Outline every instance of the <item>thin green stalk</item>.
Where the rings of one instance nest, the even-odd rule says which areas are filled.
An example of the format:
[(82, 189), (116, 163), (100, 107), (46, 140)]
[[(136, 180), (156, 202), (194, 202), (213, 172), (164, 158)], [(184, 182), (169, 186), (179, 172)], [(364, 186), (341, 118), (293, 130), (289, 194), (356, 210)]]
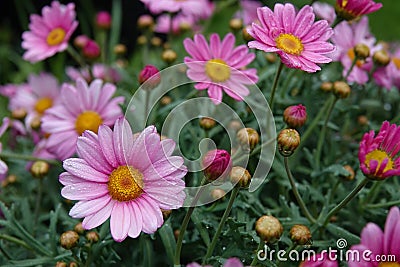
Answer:
[(36, 201), (34, 213), (35, 228), (38, 223), (39, 211), (41, 206), (43, 191), (43, 181), (44, 177), (40, 178), (39, 177), (38, 191), (36, 197)]
[(217, 243), (219, 237), (222, 231), (224, 225), (229, 215), (233, 205), (235, 199), (239, 192), (240, 188), (240, 186), (236, 186), (233, 190), (230, 197), (227, 207), (223, 215), (219, 224), (216, 232), (209, 247), (208, 246), (207, 252), (203, 260), (202, 266), (203, 265), (204, 265), (212, 255), (213, 252)]
[(377, 193), (379, 190), (380, 186), (381, 188), (382, 182), (378, 182), (380, 183), (375, 183), (373, 184), (365, 198), (363, 199), (362, 203), (364, 204), (373, 202), (375, 200)]
[(374, 204), (368, 204), (367, 203), (366, 208), (384, 208), (393, 206), (397, 206), (400, 205), (400, 200), (396, 200), (396, 201), (387, 202)]
[(295, 182), (288, 163), (288, 157), (284, 157), (284, 163), (288, 178), (292, 188), (293, 193), (295, 197), (302, 212), (308, 220), (312, 223), (316, 223), (316, 222), (315, 218), (311, 215), (306, 206), (299, 193), (295, 184)]
[(330, 203), (333, 199), (335, 193), (338, 187), (341, 183), (341, 180), (339, 179), (337, 179), (336, 184), (335, 182), (334, 186), (330, 192), (328, 199), (328, 203)]
[(355, 56), (352, 62), (352, 64), (350, 68), (347, 72), (344, 78), (344, 80), (347, 80), (349, 76), (354, 68), (354, 67), (356, 64), (358, 59), (357, 56)]
[[(107, 46), (111, 49), (113, 49), (120, 39), (121, 30), (122, 18), (122, 5), (121, 0), (113, 0), (112, 3), (112, 15), (111, 13), (112, 18), (112, 22), (110, 32), (109, 45)], [(107, 62), (110, 63), (114, 62), (116, 55), (115, 53), (108, 53), (108, 57), (109, 57)]]
[(273, 83), (271, 90), (271, 94), (269, 102), (269, 105), (272, 112), (273, 109), (273, 103), (274, 97), (278, 83), (279, 78), (284, 65), (281, 60), (279, 64), (279, 65), (275, 74), (274, 80)]
[(61, 166), (61, 162), (57, 161), (58, 160), (53, 160), (41, 158), (36, 157), (28, 155), (19, 154), (13, 153), (2, 152), (1, 154), (0, 152), (0, 158), (6, 158), (23, 160), (32, 161), (43, 161), (53, 165), (57, 165)]
[(12, 242), (25, 248), (29, 250), (33, 250), (27, 243), (19, 239), (9, 235), (5, 234), (0, 234), (0, 239), (6, 240)]
[(320, 134), (319, 137), (316, 152), (315, 157), (317, 170), (321, 169), (320, 168), (320, 160), (322, 151), (322, 147), (324, 143), (325, 139), (326, 132), (327, 130), (327, 126), (331, 116), (333, 110), (336, 103), (338, 99), (335, 95), (334, 97), (333, 95), (334, 99), (329, 107), (325, 121)]
[(180, 257), (182, 248), (183, 240), (184, 235), (191, 217), (196, 206), (195, 206), (204, 190), (203, 184), (204, 185), (206, 181), (206, 177), (204, 177), (201, 182), (200, 187), (193, 199), (191, 203), (191, 206), (189, 207), (187, 212), (182, 223), (182, 224), (177, 241), (175, 254), (174, 261), (174, 266), (181, 266), (180, 263)]
[(67, 48), (67, 51), (74, 60), (83, 68), (85, 68), (85, 63), (83, 59), (79, 54), (73, 47), (69, 45)]
[(85, 266), (85, 267), (89, 267), (91, 264), (93, 257), (92, 248), (91, 244), (88, 249), (89, 249), (88, 251), (88, 255), (86, 259)]
[(365, 186), (369, 181), (369, 179), (368, 178), (364, 178), (345, 198), (334, 208), (328, 213), (323, 224), (323, 226), (326, 226), (328, 223), (330, 218), (333, 216), (349, 203)]
[(237, 151), (232, 158), (232, 160), (233, 164), (234, 164), (252, 156), (258, 153), (262, 148), (271, 144), (271, 143), (276, 141), (276, 139), (274, 138), (267, 141), (261, 145), (254, 148), (252, 152), (250, 154), (246, 153), (244, 153), (238, 158), (237, 159), (235, 155), (239, 152)]
[(260, 241), (256, 251), (256, 254), (251, 263), (250, 266), (256, 266), (256, 265), (258, 262), (258, 251), (262, 250), (264, 248), (265, 242), (260, 239)]

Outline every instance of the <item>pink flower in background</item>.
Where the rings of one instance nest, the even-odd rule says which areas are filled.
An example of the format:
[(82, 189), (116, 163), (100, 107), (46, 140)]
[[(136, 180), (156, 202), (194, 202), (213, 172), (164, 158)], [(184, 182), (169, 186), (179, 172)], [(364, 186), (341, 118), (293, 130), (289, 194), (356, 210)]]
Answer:
[(314, 12), (318, 18), (323, 19), (328, 21), (329, 25), (332, 25), (336, 18), (335, 8), (331, 5), (327, 3), (321, 2), (314, 2), (312, 5)]
[[(244, 266), (242, 262), (237, 258), (230, 258), (226, 260), (223, 266), (224, 267), (242, 267)], [(197, 263), (194, 262), (187, 265), (185, 266), (188, 267), (201, 267), (203, 266)], [(206, 265), (202, 267), (213, 267), (210, 265)]]
[[(33, 149), (32, 156), (34, 157), (51, 160), (52, 159), (57, 159), (56, 155), (55, 155), (49, 151), (48, 151), (47, 147), (47, 143), (48, 137), (41, 137), (43, 138), (39, 140), (35, 146), (34, 151)], [(32, 161), (31, 161), (27, 163), (26, 168), (29, 171), (33, 163)]]
[(372, 0), (336, 0), (336, 6), (335, 4), (336, 13), (341, 17), (346, 20), (352, 20), (361, 16), (364, 15), (374, 12), (378, 10), (382, 7), (382, 3), (376, 3)]
[(111, 26), (112, 19), (110, 13), (106, 11), (101, 11), (96, 14), (95, 23), (96, 21), (96, 26), (102, 29), (109, 29)]
[(295, 7), (289, 3), (284, 5), (280, 4), (276, 4), (273, 11), (267, 7), (257, 8), (257, 14), (261, 25), (254, 23), (248, 32), (255, 40), (248, 43), (248, 47), (258, 49), (267, 52), (276, 52), (280, 57), (283, 63), (290, 68), (296, 68), (308, 72), (315, 72), (321, 69), (317, 64), (328, 63), (333, 61), (325, 55), (334, 51), (336, 47), (327, 41), (332, 35), (333, 31), (326, 20), (322, 20), (315, 22), (315, 16), (313, 12), (313, 8), (307, 5), (296, 13)]
[[(172, 33), (177, 34), (178, 34), (184, 29), (192, 29), (195, 25), (196, 21), (193, 16), (187, 16), (182, 14), (178, 14), (172, 18)], [(156, 32), (168, 34), (170, 32), (171, 24), (171, 16), (167, 14), (163, 14), (165, 15), (160, 15), (157, 19), (156, 26), (154, 30)]]
[(316, 255), (308, 259), (301, 263), (299, 267), (339, 267), (338, 261), (334, 260), (335, 256), (333, 253), (329, 255), (326, 253), (319, 253), (321, 254), (316, 254)]
[(389, 90), (394, 86), (400, 89), (400, 48), (397, 47), (395, 51), (391, 56), (391, 60), (389, 64), (385, 67), (378, 67), (374, 73), (373, 72), (373, 77), (375, 81), (376, 84)]
[(234, 17), (242, 19), (244, 25), (246, 25), (250, 24), (258, 19), (257, 14), (257, 8), (261, 7), (262, 5), (259, 1), (247, 0), (242, 0), (238, 3), (240, 3), (241, 10), (235, 13)]
[[(6, 163), (0, 159), (0, 181), (2, 181), (5, 177), (8, 170), (8, 167)], [(4, 133), (8, 128), (10, 125), (10, 120), (8, 117), (4, 117), (6, 118), (3, 118), (2, 124), (0, 127), (0, 139)], [(0, 154), (2, 151), (2, 144), (0, 141)]]
[(103, 124), (112, 126), (117, 118), (123, 115), (119, 104), (123, 103), (124, 97), (112, 97), (116, 90), (114, 85), (107, 83), (103, 85), (102, 80), (95, 80), (89, 85), (82, 79), (78, 79), (75, 86), (68, 84), (62, 86), (59, 104), (47, 110), (45, 114), (42, 118), (42, 130), (50, 135), (47, 142), (47, 149), (59, 159), (63, 160), (73, 155), (76, 150), (76, 142), (78, 137), (86, 130), (90, 130), (97, 133), (98, 127)]
[(150, 234), (155, 232), (163, 223), (161, 209), (168, 210), (180, 208), (183, 204), (185, 197), (184, 189), (186, 185), (182, 179), (186, 174), (187, 170), (181, 157), (172, 155), (176, 143), (171, 139), (161, 140), (154, 126), (148, 126), (135, 140), (129, 124), (124, 118), (120, 118), (115, 123), (113, 131), (106, 125), (99, 126), (98, 135), (91, 131), (85, 131), (82, 136), (78, 138), (77, 151), (80, 158), (72, 158), (65, 160), (63, 165), (66, 172), (61, 174), (59, 180), (64, 186), (61, 192), (63, 197), (73, 200), (79, 200), (71, 210), (69, 214), (74, 218), (84, 218), (82, 224), (85, 229), (92, 229), (102, 224), (110, 217), (110, 224), (111, 234), (116, 242), (121, 242), (128, 236), (134, 238), (138, 237), (141, 231)]
[(12, 98), (16, 93), (17, 92), (20, 85), (14, 84), (8, 84), (0, 86), (0, 95), (2, 95), (8, 98)]
[[(100, 79), (106, 82), (114, 83), (118, 83), (121, 79), (121, 77), (117, 69), (114, 68), (103, 64), (98, 63), (93, 65), (91, 71), (94, 77), (95, 78)], [(69, 78), (74, 81), (78, 79), (79, 78), (81, 78), (89, 82), (92, 80), (89, 73), (88, 69), (77, 69), (73, 67), (67, 67), (66, 72)]]
[(382, 180), (392, 176), (400, 175), (400, 158), (398, 154), (400, 150), (400, 127), (395, 124), (391, 124), (386, 120), (382, 125), (377, 136), (375, 138), (375, 132), (372, 130), (364, 135), (360, 143), (359, 151), (358, 155), (362, 172), (369, 178), (375, 180)]
[(171, 13), (175, 13), (179, 12), (185, 15), (193, 16), (197, 19), (204, 19), (210, 16), (213, 9), (213, 5), (207, 0), (187, 0), (183, 1), (179, 0), (141, 0), (146, 6), (150, 11), (150, 12), (154, 14), (158, 14), (164, 12)]
[[(370, 261), (366, 261), (360, 256), (360, 260), (354, 259), (348, 259), (348, 267), (355, 267), (395, 267), (400, 266), (400, 212), (398, 207), (392, 207), (386, 219), (384, 231), (382, 231), (380, 227), (374, 223), (368, 223), (363, 229), (361, 233), (361, 243), (350, 248), (354, 251), (358, 250), (362, 256), (364, 252), (368, 250), (368, 253)], [(385, 256), (388, 261), (381, 261), (384, 257)], [(389, 258), (389, 254), (393, 258)]]
[[(340, 61), (344, 67), (343, 72), (344, 77), (350, 69), (355, 56), (354, 51), (354, 47), (358, 44), (362, 44), (367, 45), (370, 49), (370, 55), (371, 55), (382, 47), (375, 45), (376, 39), (369, 33), (368, 18), (364, 17), (358, 22), (350, 24), (345, 21), (337, 25), (334, 30), (335, 33), (332, 37), (332, 42), (336, 45), (337, 49), (330, 57), (335, 61)], [(363, 61), (357, 61), (353, 69), (347, 79), (350, 82), (355, 82), (359, 84), (365, 84), (368, 80), (368, 73), (372, 67), (372, 61), (370, 57)]]
[(203, 90), (208, 89), (208, 95), (215, 104), (221, 103), (222, 99), (222, 93), (224, 92), (236, 100), (240, 101), (249, 94), (249, 90), (245, 85), (252, 85), (258, 81), (258, 77), (255, 69), (245, 69), (246, 66), (254, 60), (255, 56), (253, 53), (249, 53), (248, 49), (244, 44), (234, 48), (235, 40), (234, 34), (228, 33), (221, 42), (219, 35), (213, 33), (210, 38), (210, 44), (208, 44), (204, 36), (200, 34), (196, 34), (193, 41), (188, 38), (184, 40), (184, 47), (191, 57), (185, 57), (184, 61), (188, 67), (187, 76), (197, 83), (194, 87), (198, 90)]
[(24, 109), (27, 113), (25, 120), (26, 129), (31, 130), (31, 123), (35, 120), (39, 120), (46, 110), (57, 104), (60, 92), (60, 87), (57, 80), (53, 75), (46, 73), (42, 73), (38, 75), (31, 74), (28, 78), (27, 86), (22, 87), (16, 92), (15, 96), (10, 99), (9, 110)]
[(43, 60), (67, 49), (69, 40), (72, 34), (78, 26), (78, 22), (75, 19), (75, 6), (72, 2), (67, 5), (63, 5), (56, 1), (53, 1), (50, 7), (46, 5), (42, 10), (42, 17), (35, 14), (30, 16), (31, 22), (29, 26), (30, 31), (25, 31), (22, 35), (23, 40), (22, 47), (27, 50), (23, 56), (24, 59), (33, 63)]

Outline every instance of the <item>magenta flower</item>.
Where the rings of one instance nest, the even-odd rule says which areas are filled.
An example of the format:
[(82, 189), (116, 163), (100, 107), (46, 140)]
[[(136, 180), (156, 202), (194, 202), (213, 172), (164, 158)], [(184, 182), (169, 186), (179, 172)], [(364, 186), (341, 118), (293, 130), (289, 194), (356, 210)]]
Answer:
[(61, 5), (58, 1), (53, 1), (51, 7), (45, 6), (42, 10), (42, 17), (34, 14), (30, 16), (31, 22), (29, 26), (30, 31), (26, 31), (22, 35), (23, 40), (22, 47), (27, 50), (23, 56), (24, 59), (33, 63), (43, 60), (67, 49), (69, 40), (72, 34), (78, 26), (78, 23), (75, 19), (75, 6), (72, 2), (67, 5)]
[[(363, 16), (359, 22), (350, 24), (345, 21), (337, 25), (334, 30), (335, 33), (332, 37), (332, 42), (336, 45), (337, 49), (330, 57), (335, 61), (340, 61), (344, 67), (343, 72), (344, 77), (350, 69), (355, 58), (354, 47), (358, 44), (363, 44), (369, 47), (371, 56), (376, 51), (380, 49), (380, 46), (375, 46), (376, 39), (369, 33), (368, 18)], [(369, 57), (363, 61), (358, 60), (347, 79), (348, 82), (355, 82), (359, 84), (365, 84), (368, 80), (368, 73), (372, 67), (372, 62), (371, 57)]]
[(360, 255), (360, 259), (348, 259), (348, 267), (396, 267), (400, 266), (400, 212), (398, 207), (392, 207), (386, 219), (384, 233), (377, 224), (372, 223), (368, 223), (363, 229), (361, 233), (361, 243), (357, 245), (352, 246), (350, 250), (359, 251), (361, 255), (366, 251), (369, 256), (365, 259)]
[(89, 39), (86, 43), (82, 48), (82, 52), (83, 56), (87, 58), (92, 60), (97, 58), (100, 56), (101, 52), (99, 45), (96, 42), (96, 41)]
[(400, 126), (384, 121), (377, 136), (375, 138), (375, 133), (372, 129), (370, 132), (364, 134), (360, 144), (358, 156), (360, 163), (360, 167), (363, 173), (369, 178), (375, 180), (382, 180), (392, 176), (400, 175), (400, 158), (398, 154), (400, 150)]
[(333, 33), (326, 20), (322, 20), (315, 22), (315, 17), (312, 7), (305, 5), (296, 15), (295, 7), (289, 3), (284, 5), (280, 4), (276, 4), (273, 11), (267, 7), (257, 8), (257, 14), (261, 25), (254, 23), (248, 32), (255, 40), (248, 43), (249, 48), (254, 48), (268, 52), (276, 52), (280, 57), (283, 63), (290, 68), (296, 68), (308, 72), (315, 72), (321, 69), (317, 64), (331, 62), (332, 60), (324, 55), (332, 52), (336, 49), (332, 44), (327, 41)]
[(252, 23), (258, 20), (257, 13), (257, 8), (258, 8), (262, 6), (260, 2), (259, 1), (247, 0), (240, 0), (240, 4), (241, 10), (235, 13), (234, 17), (242, 19), (244, 25), (247, 25)]
[(306, 260), (300, 264), (300, 267), (339, 267), (339, 265), (337, 261), (335, 259), (335, 254), (332, 253), (328, 255), (328, 253), (319, 253), (321, 254), (317, 254)]
[(161, 76), (158, 69), (153, 65), (146, 65), (141, 71), (139, 74), (138, 80), (140, 84), (142, 84), (146, 83), (145, 86), (148, 89), (152, 89), (156, 87), (160, 82), (161, 80)]
[(202, 161), (202, 165), (204, 169), (203, 171), (206, 178), (212, 181), (217, 179), (221, 177), (222, 178), (226, 177), (229, 173), (231, 169), (232, 165), (230, 154), (226, 150), (218, 149), (214, 149), (216, 150), (211, 150), (207, 152)]
[(112, 97), (117, 88), (114, 85), (107, 83), (103, 85), (101, 80), (95, 80), (89, 85), (82, 79), (76, 80), (76, 87), (68, 84), (62, 85), (60, 104), (48, 109), (42, 118), (42, 130), (50, 135), (47, 144), (48, 150), (62, 160), (63, 160), (75, 154), (77, 138), (86, 130), (90, 130), (97, 133), (98, 127), (103, 124), (112, 126), (116, 119), (122, 116), (122, 111), (119, 105), (124, 101), (124, 97)]
[(109, 29), (111, 26), (112, 19), (110, 13), (106, 11), (101, 11), (96, 14), (96, 16), (95, 20), (97, 27), (98, 27), (102, 29)]
[(382, 3), (376, 3), (372, 0), (337, 0), (335, 8), (337, 15), (346, 20), (352, 20), (361, 16), (364, 15), (374, 12), (378, 10), (382, 7)]
[[(237, 258), (233, 258), (235, 257), (227, 259), (223, 265), (223, 267), (242, 267), (244, 266), (242, 262)], [(195, 262), (194, 262), (187, 265), (185, 266), (188, 267), (201, 267), (203, 266)], [(210, 265), (206, 265), (202, 267), (213, 267)]]
[(183, 204), (185, 197), (184, 189), (186, 185), (182, 179), (186, 174), (187, 170), (181, 157), (172, 155), (176, 143), (170, 139), (161, 140), (154, 126), (148, 126), (135, 140), (129, 124), (123, 117), (116, 121), (113, 131), (106, 125), (99, 126), (98, 135), (91, 131), (85, 131), (82, 136), (78, 138), (77, 147), (79, 158), (71, 158), (64, 161), (63, 166), (66, 171), (60, 175), (59, 180), (64, 186), (61, 193), (64, 198), (78, 201), (68, 214), (75, 218), (84, 218), (82, 224), (85, 229), (91, 229), (100, 225), (110, 218), (110, 224), (111, 234), (116, 242), (121, 242), (128, 236), (134, 238), (138, 237), (141, 231), (150, 234), (155, 232), (163, 223), (161, 209), (168, 210), (180, 208)]
[[(0, 159), (0, 181), (2, 181), (5, 177), (6, 174), (8, 170), (8, 166), (7, 165), (4, 161)], [(6, 118), (3, 118), (2, 124), (0, 127), (0, 139), (4, 133), (8, 128), (10, 125), (10, 120), (8, 117), (4, 117)], [(2, 144), (0, 141), (0, 154), (2, 151)]]
[(291, 128), (297, 128), (302, 126), (305, 124), (307, 117), (306, 107), (300, 104), (298, 105), (290, 106), (285, 109), (283, 114), (283, 118), (286, 124)]
[(184, 40), (184, 47), (191, 57), (185, 57), (184, 61), (188, 67), (187, 76), (197, 83), (194, 87), (198, 90), (203, 90), (208, 89), (208, 95), (215, 104), (221, 103), (222, 99), (222, 92), (224, 92), (236, 100), (240, 101), (249, 94), (249, 90), (246, 86), (258, 82), (258, 77), (256, 73), (256, 69), (243, 69), (254, 60), (255, 56), (253, 53), (249, 53), (248, 49), (244, 44), (234, 48), (235, 38), (231, 33), (227, 34), (221, 42), (220, 37), (215, 33), (210, 36), (210, 46), (207, 42), (204, 36), (200, 34), (194, 35), (194, 41), (188, 38)]

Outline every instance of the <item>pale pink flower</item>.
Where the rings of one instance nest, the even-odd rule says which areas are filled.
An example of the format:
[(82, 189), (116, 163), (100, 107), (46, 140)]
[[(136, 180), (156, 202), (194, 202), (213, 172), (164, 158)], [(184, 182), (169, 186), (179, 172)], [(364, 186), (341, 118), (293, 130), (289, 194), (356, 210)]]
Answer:
[(30, 31), (25, 31), (22, 35), (23, 40), (22, 47), (27, 50), (23, 56), (24, 59), (33, 63), (40, 61), (52, 56), (57, 53), (66, 50), (68, 46), (68, 41), (78, 25), (78, 23), (75, 19), (76, 16), (75, 11), (75, 6), (72, 2), (67, 5), (62, 5), (57, 1), (53, 1), (50, 7), (46, 5), (42, 10), (42, 17), (33, 13), (30, 18), (31, 22), (29, 26)]
[(18, 91), (19, 85), (15, 84), (5, 84), (0, 86), (0, 95), (2, 95), (8, 98), (12, 98), (16, 93)]
[[(172, 18), (172, 33), (176, 34), (180, 33), (182, 29), (193, 29), (195, 26), (196, 21), (193, 16), (189, 16), (181, 14), (178, 14)], [(158, 17), (156, 22), (156, 26), (154, 30), (155, 32), (168, 34), (171, 30), (171, 16), (168, 14), (163, 14)]]
[(331, 5), (327, 3), (317, 1), (312, 4), (312, 9), (313, 7), (314, 12), (318, 18), (323, 19), (328, 21), (329, 25), (332, 25), (336, 18), (335, 8)]
[[(361, 243), (353, 246), (349, 249), (353, 251), (359, 251), (361, 256), (359, 258), (352, 258), (348, 259), (348, 267), (378, 267), (391, 266), (395, 267), (400, 265), (400, 212), (398, 207), (392, 207), (386, 219), (384, 231), (382, 231), (380, 227), (374, 223), (368, 223), (363, 229), (361, 233)], [(365, 260), (362, 256), (365, 251), (368, 256)], [(382, 261), (382, 259), (386, 259), (388, 261)]]
[(143, 130), (135, 140), (129, 124), (124, 118), (120, 118), (115, 123), (113, 131), (106, 125), (99, 126), (98, 135), (91, 131), (85, 131), (82, 136), (78, 138), (77, 151), (80, 158), (71, 158), (64, 161), (63, 167), (67, 171), (61, 174), (59, 180), (64, 186), (61, 192), (62, 196), (71, 200), (78, 200), (69, 213), (73, 218), (84, 218), (82, 224), (85, 229), (91, 229), (100, 225), (110, 218), (110, 224), (111, 234), (115, 241), (121, 242), (128, 236), (134, 238), (138, 237), (141, 231), (150, 234), (155, 232), (163, 223), (161, 209), (168, 210), (180, 208), (183, 204), (185, 197), (184, 189), (185, 184), (182, 178), (188, 173), (182, 157), (172, 155), (176, 143), (170, 139), (161, 140), (154, 126), (150, 126)]
[(63, 84), (60, 97), (60, 103), (47, 110), (42, 118), (42, 130), (50, 135), (47, 142), (47, 149), (52, 153), (62, 160), (71, 156), (75, 153), (77, 138), (86, 130), (97, 132), (99, 126), (103, 124), (112, 126), (116, 119), (122, 115), (122, 111), (119, 105), (124, 101), (124, 97), (112, 97), (116, 90), (114, 85), (107, 83), (103, 84), (102, 80), (95, 80), (89, 85), (82, 79), (78, 79), (75, 86), (68, 84)]
[(400, 48), (397, 48), (395, 51), (391, 56), (391, 60), (389, 64), (387, 66), (383, 67), (378, 67), (374, 73), (373, 72), (373, 77), (375, 81), (376, 84), (389, 90), (394, 86), (400, 89)]
[[(118, 83), (121, 79), (121, 77), (117, 69), (113, 68), (113, 67), (98, 63), (92, 66), (91, 71), (94, 77), (93, 78), (101, 79), (102, 80), (106, 82), (114, 83)], [(71, 67), (67, 67), (66, 69), (66, 73), (70, 79), (74, 81), (78, 79), (78, 78), (82, 78), (88, 82), (90, 82), (92, 79), (89, 72), (87, 68), (75, 69), (77, 68)]]
[(171, 13), (175, 13), (179, 12), (185, 15), (193, 16), (198, 19), (205, 19), (211, 15), (210, 9), (214, 6), (207, 0), (187, 0), (183, 1), (179, 0), (141, 0), (146, 6), (150, 11), (150, 12), (154, 14), (158, 14), (164, 12)]
[[(245, 266), (243, 264), (238, 258), (233, 257), (228, 259), (227, 259), (224, 264), (223, 267), (241, 267)], [(188, 267), (201, 267), (203, 266), (195, 262), (194, 262), (187, 265), (185, 266)], [(213, 267), (210, 265), (206, 265), (202, 267)]]
[(245, 85), (251, 85), (257, 82), (258, 78), (256, 69), (245, 69), (245, 67), (253, 61), (255, 57), (255, 53), (249, 53), (248, 49), (244, 44), (234, 48), (235, 42), (234, 34), (228, 33), (221, 42), (219, 35), (214, 33), (210, 38), (210, 44), (208, 44), (205, 38), (202, 34), (196, 34), (193, 41), (188, 38), (184, 40), (184, 47), (191, 57), (185, 57), (184, 61), (188, 67), (187, 76), (192, 80), (197, 83), (194, 87), (198, 90), (203, 90), (208, 89), (208, 95), (215, 104), (221, 103), (222, 99), (222, 93), (224, 92), (236, 100), (241, 101), (249, 94), (249, 90)]
[(234, 17), (242, 19), (244, 25), (247, 25), (254, 22), (258, 19), (257, 16), (257, 8), (261, 7), (262, 5), (259, 1), (247, 0), (240, 0), (240, 5), (241, 9), (235, 13)]
[[(0, 127), (0, 139), (4, 133), (8, 128), (10, 125), (10, 120), (8, 117), (4, 117), (2, 121), (2, 125)], [(8, 166), (7, 165), (4, 161), (0, 159), (0, 181), (4, 179), (6, 174), (8, 170)], [(2, 151), (2, 144), (0, 141), (0, 154)]]
[(284, 5), (276, 3), (273, 11), (267, 7), (257, 8), (258, 18), (261, 24), (253, 23), (248, 32), (255, 40), (248, 43), (249, 48), (254, 48), (268, 52), (276, 52), (280, 57), (283, 63), (290, 68), (296, 68), (308, 72), (315, 72), (321, 69), (317, 64), (328, 63), (333, 61), (325, 55), (334, 51), (336, 47), (327, 41), (332, 35), (333, 31), (326, 20), (322, 20), (315, 22), (315, 17), (312, 7), (307, 5), (296, 13), (295, 7), (288, 3)]

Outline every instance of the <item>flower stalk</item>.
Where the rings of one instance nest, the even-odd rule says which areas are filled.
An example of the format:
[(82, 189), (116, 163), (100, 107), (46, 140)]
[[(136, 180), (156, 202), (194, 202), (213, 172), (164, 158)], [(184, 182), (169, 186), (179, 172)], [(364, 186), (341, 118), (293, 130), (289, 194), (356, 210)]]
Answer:
[(280, 61), (279, 65), (275, 74), (274, 80), (273, 83), (271, 90), (271, 94), (269, 102), (270, 109), (272, 110), (274, 101), (273, 103), (274, 98), (278, 83), (281, 72), (284, 64)]

